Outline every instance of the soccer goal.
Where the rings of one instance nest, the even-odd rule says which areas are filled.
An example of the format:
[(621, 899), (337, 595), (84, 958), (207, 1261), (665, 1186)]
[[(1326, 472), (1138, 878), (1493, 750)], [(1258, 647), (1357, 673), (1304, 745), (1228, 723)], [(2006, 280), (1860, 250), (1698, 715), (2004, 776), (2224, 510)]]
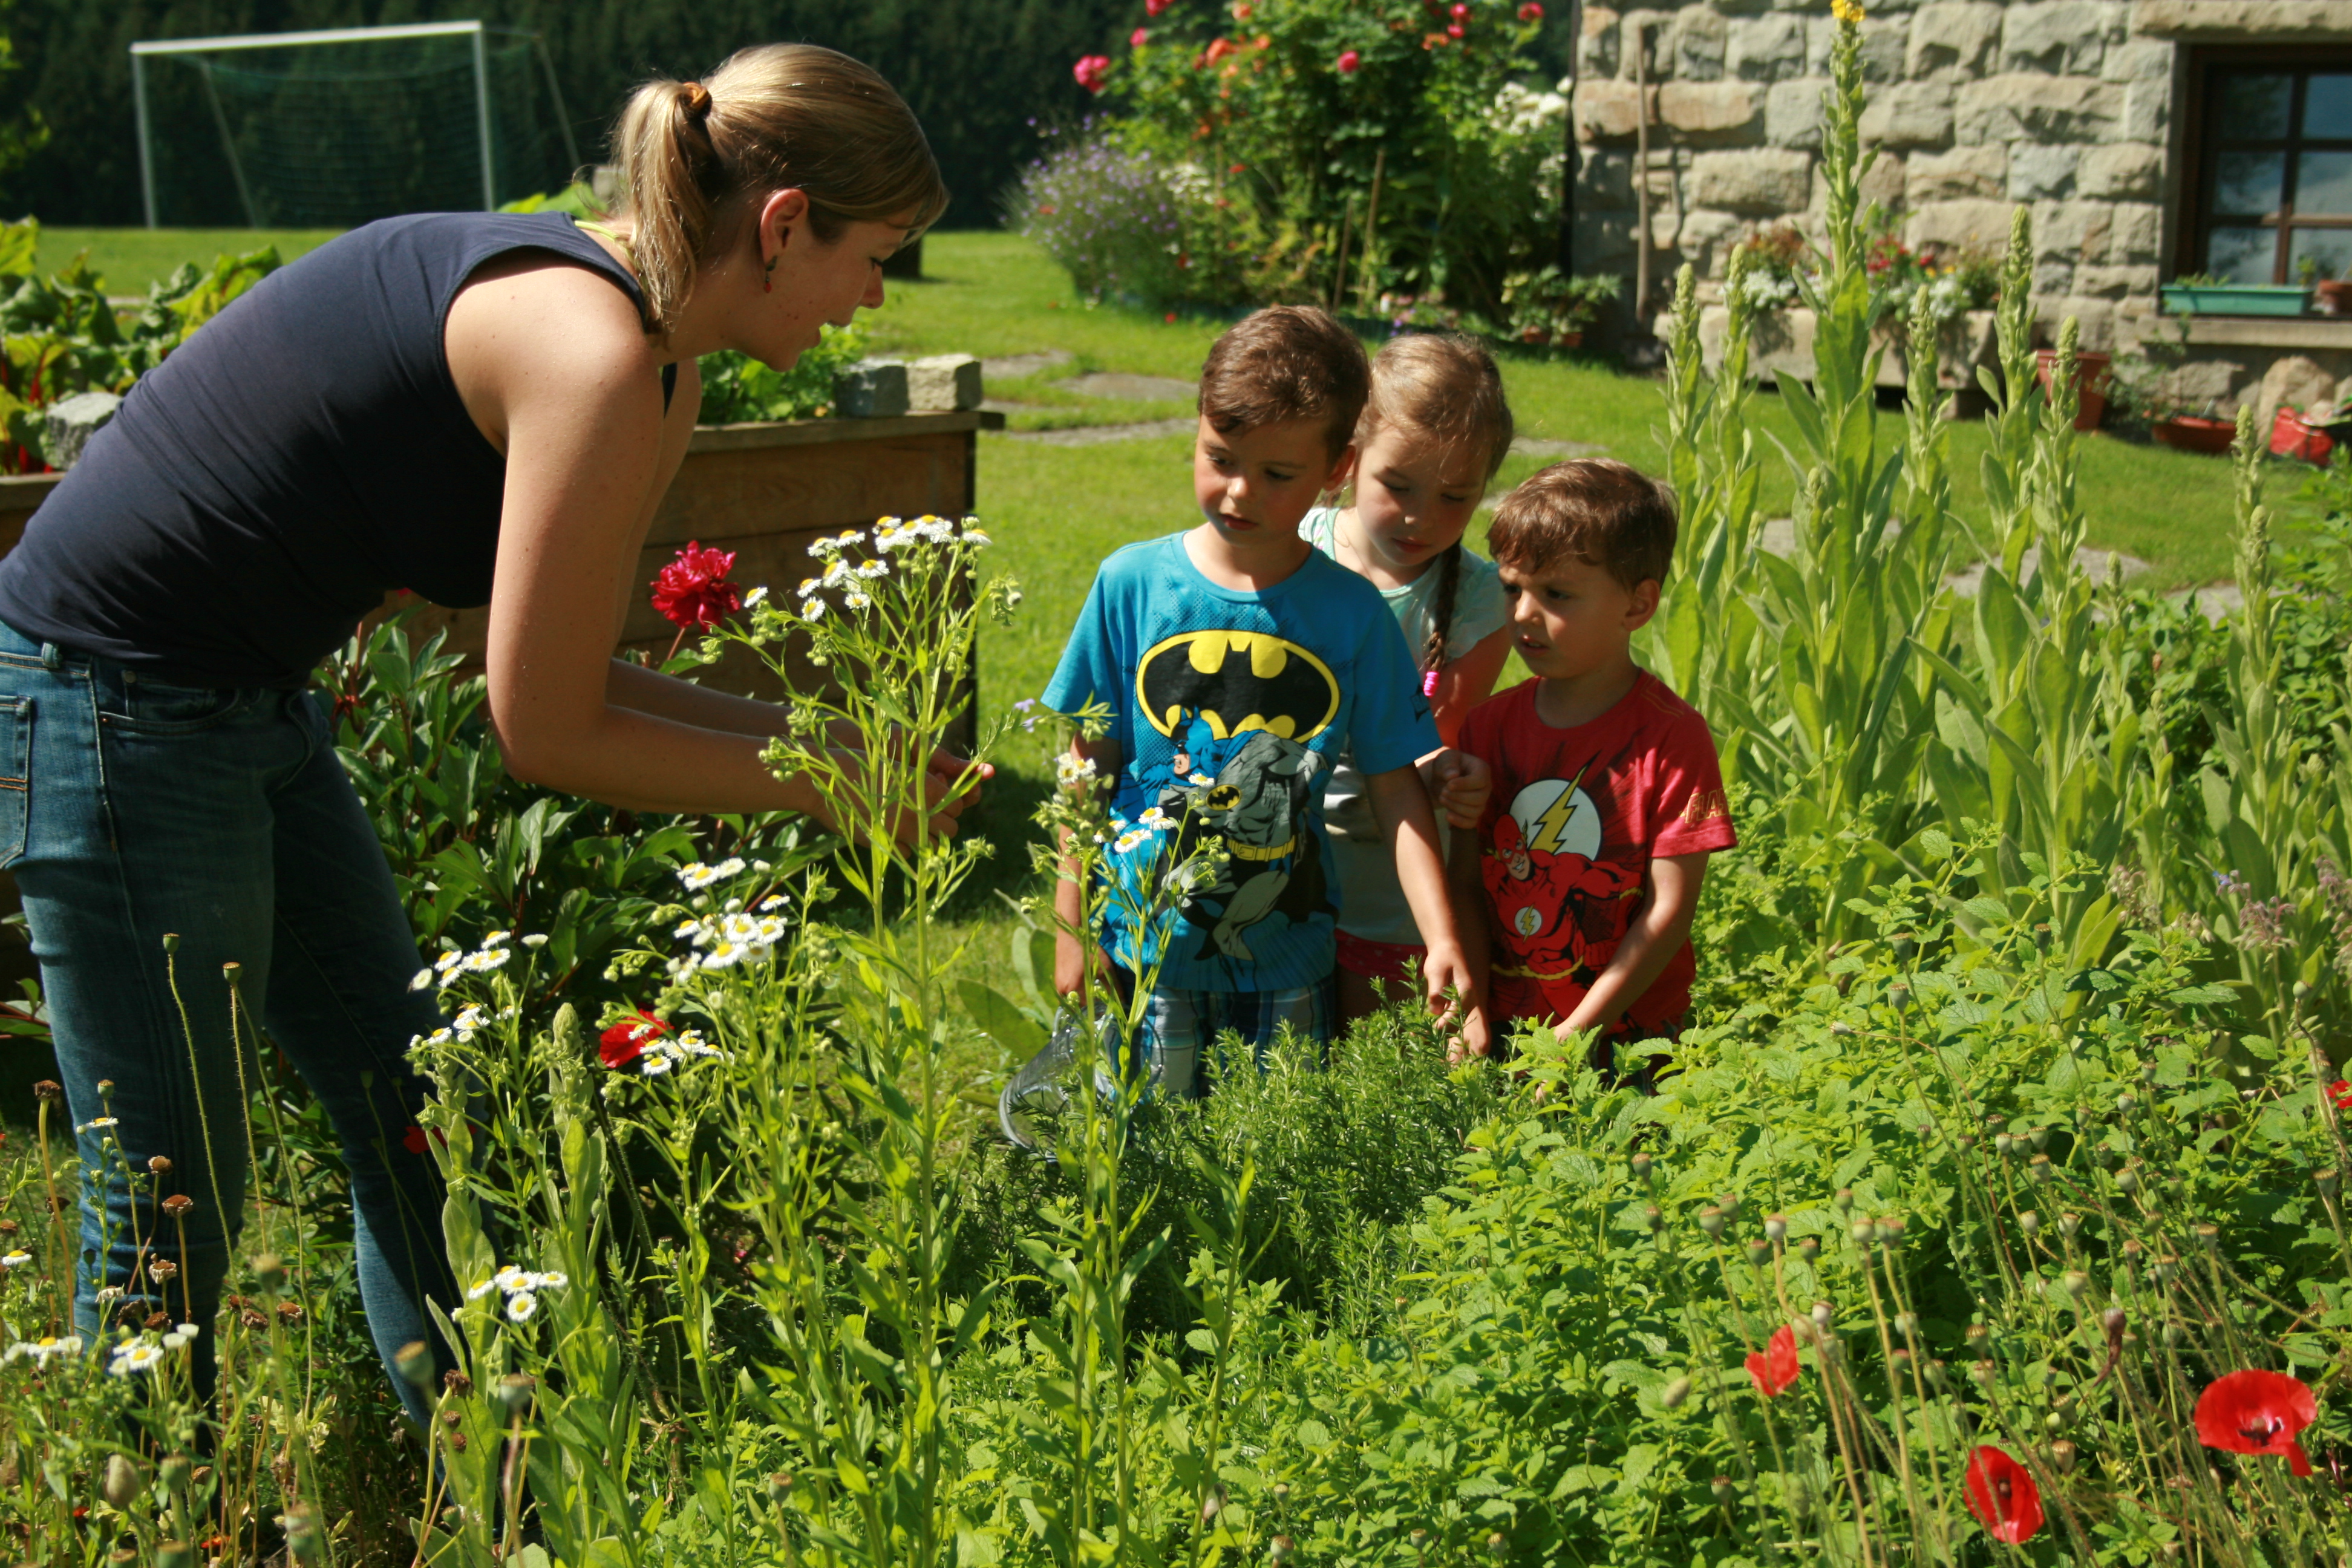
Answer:
[(291, 227), (343, 227), (405, 212), (496, 208), (503, 203), (564, 185), (581, 165), (551, 60), (536, 33), (457, 22), (134, 42), (130, 50), (146, 226)]

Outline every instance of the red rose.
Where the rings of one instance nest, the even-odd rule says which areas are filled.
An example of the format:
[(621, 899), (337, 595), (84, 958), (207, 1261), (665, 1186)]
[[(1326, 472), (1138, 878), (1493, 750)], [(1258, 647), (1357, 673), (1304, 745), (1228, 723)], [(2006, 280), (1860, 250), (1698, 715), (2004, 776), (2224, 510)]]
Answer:
[(1146, 45), (1150, 37), (1148, 28), (1139, 27), (1131, 35), (1130, 43), (1132, 47), (1140, 48)]
[(2288, 1458), (2292, 1474), (2305, 1478), (2313, 1473), (2312, 1464), (2295, 1436), (2316, 1418), (2316, 1405), (2313, 1391), (2297, 1378), (2266, 1370), (2252, 1369), (2230, 1373), (2210, 1384), (2199, 1399), (2194, 1416), (2199, 1437), (2206, 1446), (2245, 1455), (2279, 1455)]
[(1164, 13), (1173, 2), (1173, 0), (1146, 0), (1147, 16), (1156, 17)]
[(689, 627), (709, 627), (741, 607), (741, 590), (727, 577), (736, 560), (735, 552), (700, 547), (697, 542), (690, 542), (672, 562), (662, 568), (652, 584), (652, 605), (681, 630)]
[(617, 1069), (627, 1066), (638, 1058), (648, 1043), (670, 1033), (669, 1026), (639, 1009), (630, 1016), (606, 1028), (600, 1037), (599, 1055), (605, 1067)]
[(1449, 24), (1445, 31), (1448, 37), (1457, 40), (1465, 37), (1466, 29), (1461, 22), (1454, 22)]
[(1077, 82), (1090, 93), (1100, 93), (1108, 84), (1108, 75), (1111, 63), (1107, 56), (1091, 55), (1079, 58), (1073, 67), (1073, 74)]
[(1338, 58), (1337, 68), (1341, 74), (1351, 74), (1360, 68), (1360, 53), (1354, 49), (1344, 50)]
[(2028, 1469), (2000, 1447), (1984, 1445), (1970, 1450), (1963, 1482), (1969, 1509), (1994, 1539), (2014, 1546), (2029, 1540), (2041, 1530), (2045, 1518), (2037, 1486)]
[(1543, 6), (1536, 0), (1528, 0), (1517, 9), (1517, 18), (1524, 23), (1540, 22), (1544, 15)]
[(1746, 1366), (1757, 1389), (1768, 1397), (1776, 1396), (1796, 1382), (1801, 1371), (1793, 1330), (1785, 1324), (1770, 1339), (1765, 1351), (1746, 1356)]

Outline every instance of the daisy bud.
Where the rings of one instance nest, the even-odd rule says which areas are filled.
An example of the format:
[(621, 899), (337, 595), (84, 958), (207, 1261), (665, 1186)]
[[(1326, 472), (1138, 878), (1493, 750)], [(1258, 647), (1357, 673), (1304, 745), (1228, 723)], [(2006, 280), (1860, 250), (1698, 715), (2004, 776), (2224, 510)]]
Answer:
[(137, 1497), (141, 1489), (139, 1471), (130, 1459), (121, 1453), (110, 1457), (104, 1468), (101, 1491), (106, 1500), (118, 1510), (126, 1509)]
[(419, 1341), (409, 1342), (400, 1349), (395, 1358), (395, 1366), (400, 1375), (413, 1386), (421, 1391), (430, 1389), (435, 1370), (434, 1358), (426, 1342)]
[(1726, 1223), (1725, 1217), (1719, 1208), (1713, 1205), (1707, 1205), (1700, 1209), (1697, 1219), (1700, 1228), (1712, 1239), (1720, 1239), (1724, 1233)]
[(2050, 1459), (2053, 1468), (2062, 1474), (2070, 1474), (2074, 1468), (2076, 1458), (2076, 1447), (2071, 1441), (2062, 1440), (2051, 1446)]
[(2037, 1212), (2029, 1210), (2021, 1212), (2016, 1218), (2020, 1230), (2029, 1237), (2038, 1234), (2041, 1224)]
[(1783, 1241), (1787, 1232), (1787, 1220), (1785, 1215), (1775, 1213), (1767, 1215), (1764, 1222), (1764, 1231), (1768, 1240), (1776, 1243)]
[(2044, 1415), (2043, 1423), (2045, 1430), (2054, 1433), (2065, 1429), (2066, 1418), (2055, 1409)]
[(1660, 1394), (1660, 1405), (1668, 1409), (1679, 1408), (1687, 1399), (1692, 1390), (1692, 1380), (1687, 1376), (1681, 1376), (1673, 1380), (1663, 1388)]
[(1716, 1500), (1721, 1504), (1728, 1504), (1735, 1495), (1734, 1483), (1727, 1476), (1717, 1475), (1711, 1481), (1711, 1491)]

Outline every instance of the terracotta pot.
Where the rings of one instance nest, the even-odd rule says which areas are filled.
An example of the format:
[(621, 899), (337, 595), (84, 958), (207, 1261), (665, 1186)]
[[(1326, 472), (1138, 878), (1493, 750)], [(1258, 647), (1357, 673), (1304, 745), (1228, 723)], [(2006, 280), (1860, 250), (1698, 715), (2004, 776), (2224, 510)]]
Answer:
[(2229, 451), (2235, 437), (2235, 422), (2196, 416), (2179, 416), (2154, 423), (2150, 431), (2157, 443), (2180, 450), (2208, 455), (2221, 455)]
[(2315, 285), (2315, 302), (2321, 313), (2332, 315), (2352, 315), (2352, 279), (2320, 281)]
[(2282, 406), (2276, 412), (2269, 448), (2273, 455), (2299, 458), (2324, 467), (2327, 464), (2336, 443), (2326, 430), (2310, 424), (2294, 408)]
[[(2105, 405), (2105, 394), (2111, 357), (2105, 353), (2084, 352), (2076, 355), (2076, 385), (2078, 393), (2078, 412), (2074, 426), (2078, 432), (2096, 429), (2103, 419)], [(2036, 375), (2046, 395), (2053, 395), (2051, 384), (2059, 355), (2054, 348), (2036, 351)]]

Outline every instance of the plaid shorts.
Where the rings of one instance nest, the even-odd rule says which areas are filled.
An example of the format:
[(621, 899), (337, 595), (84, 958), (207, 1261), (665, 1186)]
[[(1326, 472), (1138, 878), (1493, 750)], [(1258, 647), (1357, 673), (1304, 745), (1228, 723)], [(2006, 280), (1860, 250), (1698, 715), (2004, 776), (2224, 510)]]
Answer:
[[(1311, 985), (1286, 990), (1238, 992), (1160, 987), (1148, 1000), (1137, 1038), (1128, 1054), (1127, 1071), (1148, 1074), (1152, 1092), (1183, 1100), (1204, 1097), (1210, 1081), (1203, 1072), (1222, 1035), (1235, 1033), (1261, 1071), (1284, 1024), (1300, 1038), (1328, 1046), (1338, 1013), (1336, 974), (1328, 974)], [(1123, 995), (1131, 994), (1132, 975), (1121, 968), (1114, 972)]]

